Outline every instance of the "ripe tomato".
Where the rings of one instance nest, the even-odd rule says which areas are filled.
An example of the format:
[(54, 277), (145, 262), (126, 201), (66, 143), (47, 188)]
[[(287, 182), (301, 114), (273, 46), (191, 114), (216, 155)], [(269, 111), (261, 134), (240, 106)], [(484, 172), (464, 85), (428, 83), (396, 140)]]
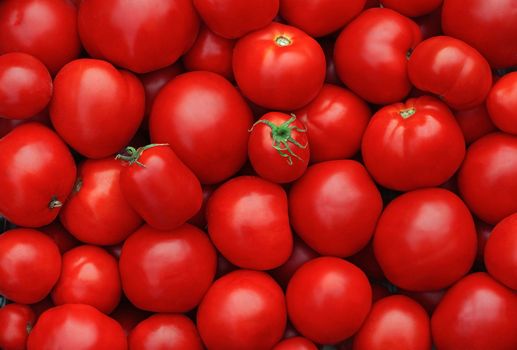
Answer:
[(326, 344), (334, 344), (346, 339), (356, 333), (365, 319), (370, 309), (372, 298), (371, 288), (367, 278), (361, 270), (354, 265), (342, 259), (330, 257), (321, 257), (310, 261), (301, 266), (292, 277), (287, 288), (286, 299), (289, 318), (297, 330), (304, 336), (317, 343)]
[(0, 294), (4, 296), (8, 299), (18, 303), (27, 304), (35, 303), (41, 300), (47, 296), (58, 279), (61, 271), (61, 256), (55, 243), (48, 237), (42, 233), (36, 230), (20, 228), (7, 231), (0, 236)]
[(36, 320), (35, 314), (29, 306), (18, 304), (8, 304), (0, 309), (0, 348), (4, 350), (25, 350), (28, 335)]
[(117, 307), (110, 315), (110, 317), (117, 321), (121, 326), (127, 337), (131, 332), (139, 323), (148, 318), (151, 314), (145, 311), (139, 309), (135, 307), (129, 302), (123, 299)]
[(63, 141), (51, 130), (38, 123), (27, 123), (17, 127), (7, 135), (0, 139), (0, 181), (2, 185), (0, 200), (0, 212), (6, 219), (19, 226), (36, 227), (47, 225), (56, 218), (63, 203), (72, 190), (76, 175), (76, 167), (72, 156)]
[(490, 117), (484, 103), (476, 107), (470, 109), (453, 112), (456, 120), (461, 129), (467, 145), (469, 145), (483, 136), (488, 134), (497, 130)]
[(233, 69), (236, 81), (243, 94), (253, 102), (261, 106), (269, 109), (290, 111), (302, 107), (316, 97), (323, 85), (326, 72), (325, 56), (321, 47), (314, 39), (298, 28), (277, 23), (272, 23), (267, 27), (256, 31), (240, 39), (235, 46), (233, 57)]
[(117, 322), (91, 306), (80, 304), (68, 304), (52, 308), (44, 312), (29, 335), (27, 347), (28, 350), (64, 349), (85, 350), (127, 350), (127, 344), (126, 337), (121, 327)]
[(380, 0), (380, 2), (384, 7), (392, 9), (406, 16), (411, 17), (417, 17), (422, 16), (428, 14), (432, 12), (441, 6), (443, 0), (420, 0), (416, 1), (412, 0)]
[(277, 14), (279, 7), (279, 0), (227, 0), (223, 3), (217, 0), (194, 0), (193, 2), (196, 9), (206, 24), (212, 31), (221, 36), (226, 38), (233, 39), (238, 38), (248, 33), (266, 26), (274, 19)]
[(202, 188), (203, 195), (201, 207), (197, 213), (187, 222), (203, 230), (205, 230), (207, 226), (206, 215), (206, 205), (210, 196), (216, 188), (216, 186), (210, 185), (203, 185)]
[(301, 239), (295, 238), (293, 242), (293, 250), (291, 255), (287, 261), (276, 269), (270, 271), (270, 273), (280, 285), (284, 288), (286, 288), (290, 279), (299, 267), (308, 261), (313, 259), (319, 256), (316, 252), (306, 245)]
[(164, 2), (160, 0), (131, 1), (119, 0), (88, 0), (80, 3), (78, 15), (78, 28), (82, 43), (90, 55), (95, 58), (105, 59), (118, 66), (140, 73), (145, 73), (165, 67), (173, 63), (190, 48), (196, 37), (199, 25), (199, 20), (191, 0), (173, 0)]
[(445, 289), (435, 291), (425, 292), (415, 292), (398, 289), (399, 293), (409, 297), (413, 300), (417, 302), (426, 310), (429, 315), (432, 315), (434, 311), (441, 301), (446, 291)]
[(294, 229), (307, 244), (320, 254), (344, 257), (352, 255), (360, 250), (367, 244), (371, 237), (377, 220), (382, 210), (382, 202), (380, 194), (375, 185), (362, 165), (355, 161), (349, 160), (335, 160), (316, 164), (309, 167), (304, 176), (294, 183), (289, 194), (289, 211), (291, 223)]
[(54, 240), (59, 249), (61, 254), (63, 254), (73, 248), (79, 245), (81, 243), (68, 232), (66, 230), (60, 223), (59, 221), (54, 221), (49, 225), (39, 228), (38, 230), (45, 234)]
[(364, 101), (348, 90), (331, 84), (325, 84), (319, 94), (312, 102), (295, 112), (296, 116), (307, 126), (309, 143), (311, 148), (310, 161), (314, 163), (324, 161), (351, 158), (359, 151), (362, 137), (370, 118), (371, 114), (369, 107)]
[(367, 101), (378, 104), (388, 104), (402, 100), (410, 91), (411, 87), (407, 72), (407, 55), (421, 40), (421, 33), (418, 26), (414, 22), (392, 10), (376, 8), (364, 11), (343, 30), (336, 41), (334, 53), (334, 60), (339, 77), (349, 88)]
[(112, 245), (122, 242), (142, 224), (142, 219), (131, 207), (125, 199), (120, 186), (120, 174), (124, 166), (118, 161), (112, 158), (97, 160), (86, 160), (79, 166), (78, 177), (74, 190), (60, 213), (60, 220), (64, 227), (76, 238), (85, 243), (100, 245)]
[(474, 273), (462, 279), (448, 291), (434, 313), (431, 320), (433, 341), (437, 349), (450, 350), (466, 349), (473, 350), (509, 350), (514, 349), (517, 342), (517, 332), (515, 332), (515, 321), (517, 317), (517, 295), (495, 281), (485, 273)]
[(419, 25), (422, 35), (423, 40), (436, 36), (442, 35), (441, 18), (441, 6), (439, 8), (432, 12), (422, 17), (414, 18), (415, 22)]
[(142, 321), (133, 329), (128, 338), (128, 344), (130, 349), (135, 350), (168, 349), (195, 350), (203, 350), (204, 348), (195, 325), (190, 319), (183, 315), (179, 314), (154, 314), (154, 315)]
[(483, 262), (484, 260), (484, 254), (486, 243), (488, 240), (494, 227), (493, 225), (487, 224), (479, 220), (475, 220), (476, 230), (478, 238), (478, 248), (477, 257), (476, 257), (478, 262)]
[(286, 325), (286, 309), (284, 296), (281, 289), (270, 276), (262, 272), (247, 270), (237, 270), (226, 275), (214, 282), (206, 294), (198, 309), (197, 316), (197, 326), (202, 339), (207, 348), (214, 350), (234, 350), (247, 349), (251, 350), (270, 349), (281, 339)]
[(46, 126), (51, 126), (50, 119), (48, 113), (48, 108), (45, 108), (44, 110), (32, 117), (24, 119), (9, 119), (0, 117), (0, 139), (6, 135), (13, 130), (18, 126), (27, 123), (34, 122), (38, 122)]
[(517, 135), (517, 71), (506, 75), (496, 82), (489, 94), (486, 102), (491, 119), (498, 128), (505, 132)]
[(404, 103), (398, 103), (382, 108), (374, 115), (366, 129), (362, 142), (362, 153), (365, 166), (377, 183), (385, 187), (401, 191), (406, 191), (424, 187), (438, 186), (448, 180), (460, 166), (465, 154), (465, 142), (461, 131), (452, 114), (445, 104), (430, 96), (409, 99)]
[(150, 121), (151, 142), (156, 143), (168, 143), (176, 154), (194, 173), (203, 184), (211, 184), (220, 182), (235, 174), (245, 162), (246, 158), (248, 138), (248, 131), (252, 123), (252, 116), (250, 108), (235, 88), (226, 80), (217, 74), (209, 72), (190, 72), (178, 76), (164, 87), (155, 101)]
[(210, 285), (215, 274), (216, 264), (216, 253), (207, 236), (200, 230), (190, 225), (186, 224), (176, 229), (168, 231), (160, 231), (144, 225), (126, 240), (120, 256), (119, 265), (123, 289), (125, 294), (132, 304), (141, 309), (156, 312), (186, 312), (197, 306)]
[(470, 146), (458, 176), (458, 185), (462, 198), (475, 215), (487, 223), (495, 225), (501, 220), (517, 211), (517, 183), (515, 175), (517, 171), (517, 137), (502, 133), (494, 133), (483, 137)]
[(385, 281), (386, 279), (383, 272), (376, 259), (374, 253), (372, 241), (370, 241), (365, 247), (355, 254), (347, 258), (348, 262), (349, 261), (361, 269), (370, 279), (380, 281)]
[(305, 338), (296, 336), (283, 340), (273, 347), (272, 350), (318, 350), (315, 344), (309, 340)]

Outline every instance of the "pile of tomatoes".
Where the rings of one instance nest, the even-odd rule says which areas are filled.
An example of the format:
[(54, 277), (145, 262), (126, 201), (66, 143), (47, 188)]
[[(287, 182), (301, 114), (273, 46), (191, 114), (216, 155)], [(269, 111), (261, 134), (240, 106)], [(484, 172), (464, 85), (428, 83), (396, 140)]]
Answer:
[(0, 0), (0, 213), (4, 232), (0, 236), (0, 350), (198, 350), (350, 350), (516, 350), (517, 338), (517, 0)]

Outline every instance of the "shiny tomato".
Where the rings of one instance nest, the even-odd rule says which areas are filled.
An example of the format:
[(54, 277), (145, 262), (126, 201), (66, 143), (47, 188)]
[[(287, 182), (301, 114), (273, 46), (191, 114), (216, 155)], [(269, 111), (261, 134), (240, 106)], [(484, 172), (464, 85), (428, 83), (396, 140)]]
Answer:
[(197, 316), (197, 326), (202, 339), (207, 348), (214, 350), (236, 350), (247, 349), (251, 350), (270, 349), (281, 339), (286, 325), (286, 306), (283, 292), (270, 276), (262, 272), (247, 270), (237, 270), (226, 275), (214, 282), (206, 294), (198, 309)]
[(496, 82), (489, 94), (486, 103), (492, 121), (499, 129), (505, 132), (517, 135), (517, 71), (506, 75)]
[[(422, 33), (422, 38), (427, 39), (431, 37), (436, 36), (442, 35), (441, 18), (441, 6), (439, 8), (432, 12), (422, 17), (414, 18), (415, 21), (419, 26)], [(417, 1), (412, 3), (418, 3)]]
[(310, 261), (301, 266), (292, 277), (287, 288), (286, 299), (289, 318), (297, 330), (304, 336), (317, 343), (326, 344), (334, 344), (346, 339), (356, 333), (365, 319), (370, 309), (372, 298), (371, 288), (367, 278), (361, 270), (354, 265), (342, 259), (331, 257), (322, 257)]
[(56, 220), (49, 225), (39, 228), (38, 230), (45, 234), (54, 240), (59, 249), (61, 254), (63, 254), (73, 248), (79, 245), (81, 243), (74, 237), (62, 226), (60, 222)]
[(18, 304), (8, 304), (0, 309), (0, 348), (4, 350), (25, 350), (28, 336), (36, 320), (35, 314), (29, 306)]
[(2, 185), (0, 200), (0, 212), (6, 219), (19, 226), (36, 227), (47, 225), (56, 218), (62, 205), (72, 190), (76, 175), (76, 167), (70, 152), (62, 140), (51, 130), (38, 123), (27, 123), (17, 127), (7, 135), (0, 139), (0, 181)]
[(171, 80), (175, 77), (183, 72), (183, 69), (179, 63), (177, 63), (170, 66), (157, 70), (147, 73), (139, 75), (141, 81), (145, 92), (145, 113), (146, 117), (150, 116), (152, 108), (154, 101), (158, 94), (165, 85)]
[(291, 111), (305, 105), (316, 97), (323, 85), (326, 69), (325, 56), (321, 47), (314, 39), (298, 28), (277, 23), (272, 23), (268, 27), (256, 31), (240, 39), (235, 46), (233, 57), (233, 68), (236, 81), (243, 94), (253, 102), (261, 106), (269, 109)]
[(295, 231), (309, 246), (322, 255), (330, 255), (342, 257), (350, 256), (362, 249), (367, 244), (371, 237), (377, 220), (382, 210), (382, 200), (378, 190), (363, 166), (358, 162), (350, 160), (335, 160), (316, 164), (309, 167), (304, 176), (294, 183), (289, 194), (289, 211), (291, 223)]
[(307, 339), (302, 337), (292, 337), (287, 339), (283, 340), (273, 347), (272, 350), (319, 350), (314, 343)]
[(151, 139), (153, 143), (168, 143), (176, 154), (194, 173), (203, 184), (211, 184), (220, 182), (235, 174), (245, 164), (249, 134), (248, 130), (252, 123), (252, 117), (251, 110), (237, 90), (224, 78), (214, 73), (208, 72), (191, 72), (180, 75), (166, 85), (155, 100), (150, 121), (150, 127)]
[(463, 133), (466, 144), (470, 144), (477, 140), (483, 136), (488, 134), (497, 130), (490, 117), (484, 103), (476, 107), (470, 109), (454, 112), (455, 118)]
[(382, 108), (374, 115), (366, 129), (362, 142), (362, 152), (364, 164), (376, 182), (387, 188), (402, 191), (406, 191), (424, 187), (438, 186), (448, 180), (460, 166), (465, 154), (465, 142), (461, 131), (452, 114), (445, 104), (430, 96), (424, 96), (414, 99), (409, 99), (404, 103), (398, 103)]
[(9, 119), (0, 117), (0, 139), (6, 135), (13, 130), (18, 126), (27, 123), (34, 122), (38, 122), (46, 126), (51, 126), (50, 119), (48, 112), (48, 108), (45, 108), (44, 110), (32, 117), (24, 119)]
[(380, 0), (380, 2), (384, 7), (392, 9), (406, 16), (411, 17), (417, 17), (425, 15), (430, 13), (440, 7), (443, 1), (443, 0), (384, 0)]
[(411, 86), (407, 72), (407, 55), (421, 40), (421, 33), (418, 26), (411, 20), (390, 9), (369, 9), (361, 14), (344, 29), (336, 40), (334, 55), (334, 60), (339, 77), (349, 88), (367, 101), (378, 104), (387, 104), (396, 102), (402, 99), (410, 92)]

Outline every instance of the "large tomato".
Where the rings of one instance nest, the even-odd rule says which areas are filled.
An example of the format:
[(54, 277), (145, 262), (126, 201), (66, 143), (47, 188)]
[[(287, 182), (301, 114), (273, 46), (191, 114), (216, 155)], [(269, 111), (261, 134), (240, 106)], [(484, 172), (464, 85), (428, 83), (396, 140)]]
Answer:
[(307, 339), (302, 337), (291, 337), (280, 342), (271, 349), (274, 350), (319, 350), (314, 343)]
[(325, 55), (319, 44), (311, 37), (298, 28), (274, 22), (265, 28), (251, 33), (239, 40), (234, 48), (233, 61), (233, 68), (236, 81), (243, 94), (256, 104), (269, 109), (290, 111), (302, 107), (316, 97), (323, 85), (326, 72)]
[(180, 75), (166, 85), (155, 100), (150, 121), (150, 127), (151, 139), (153, 143), (168, 143), (181, 160), (193, 171), (202, 183), (218, 183), (235, 174), (245, 164), (249, 134), (248, 130), (252, 124), (252, 114), (248, 105), (236, 89), (224, 78), (212, 72), (191, 72)]
[(380, 0), (380, 2), (384, 7), (393, 9), (402, 14), (406, 16), (413, 17), (417, 17), (425, 15), (430, 13), (439, 8), (444, 0)]
[(496, 82), (489, 94), (486, 103), (492, 121), (498, 128), (505, 132), (517, 135), (517, 71), (504, 76)]
[(330, 255), (344, 257), (352, 255), (365, 247), (372, 235), (378, 218), (382, 210), (382, 200), (379, 192), (366, 170), (360, 163), (352, 160), (335, 160), (316, 164), (309, 167), (304, 176), (295, 182), (290, 191), (289, 198), (289, 211), (291, 223), (295, 231), (308, 245), (322, 255)]
[(488, 134), (497, 130), (490, 117), (484, 103), (474, 108), (453, 112), (456, 120), (462, 131), (466, 144), (468, 145)]
[(28, 335), (36, 320), (35, 314), (29, 306), (20, 304), (8, 304), (0, 309), (0, 348), (4, 350), (25, 350)]

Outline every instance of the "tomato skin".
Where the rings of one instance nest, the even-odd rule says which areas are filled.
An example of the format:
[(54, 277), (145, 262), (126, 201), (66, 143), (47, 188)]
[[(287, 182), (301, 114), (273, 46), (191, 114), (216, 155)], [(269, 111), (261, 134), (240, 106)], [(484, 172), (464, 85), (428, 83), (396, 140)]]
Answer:
[[(150, 120), (150, 131), (152, 143), (168, 143), (176, 154), (194, 173), (202, 184), (213, 184), (223, 181), (236, 173), (244, 164), (246, 160), (247, 146), (249, 136), (248, 130), (251, 126), (253, 117), (250, 108), (236, 89), (224, 78), (212, 72), (188, 72), (177, 77), (166, 85), (155, 100)], [(212, 108), (205, 108), (208, 103)]]
[(208, 200), (213, 192), (217, 187), (213, 185), (203, 185), (202, 188), (202, 202), (201, 207), (197, 213), (193, 217), (188, 220), (188, 223), (206, 231), (207, 224), (206, 217), (206, 208)]
[(117, 307), (110, 315), (110, 317), (117, 321), (121, 326), (127, 337), (135, 327), (141, 322), (151, 316), (151, 314), (145, 311), (139, 309), (135, 307), (129, 302), (124, 299), (122, 299), (121, 303)]
[(289, 194), (289, 207), (290, 221), (294, 229), (305, 242), (319, 254), (343, 257), (350, 256), (362, 249), (367, 244), (371, 237), (377, 220), (382, 210), (382, 200), (379, 192), (363, 166), (356, 161), (348, 160), (335, 160), (316, 164), (309, 167), (304, 176), (294, 183)]
[(45, 234), (54, 240), (59, 249), (61, 254), (63, 254), (80, 244), (80, 242), (68, 232), (66, 230), (60, 223), (59, 221), (54, 221), (49, 225), (39, 228), (38, 230)]
[[(253, 126), (251, 130), (248, 146), (248, 154), (251, 164), (258, 175), (267, 180), (278, 183), (288, 183), (293, 181), (302, 176), (308, 165), (310, 157), (310, 148), (307, 135), (307, 129), (301, 120), (296, 118), (296, 116), (278, 112), (269, 112), (262, 116)], [(290, 149), (280, 151), (274, 148), (276, 146), (284, 149), (288, 147)]]
[(394, 295), (382, 299), (374, 304), (369, 314), (358, 333), (354, 337), (353, 350), (377, 350), (394, 348), (402, 350), (427, 350), (431, 348), (430, 320), (426, 312), (418, 303), (407, 297), (398, 295)]
[(29, 335), (27, 347), (28, 350), (64, 349), (87, 350), (127, 350), (127, 345), (126, 336), (118, 323), (91, 306), (82, 304), (65, 304), (65, 305), (54, 307), (44, 312)]
[(496, 126), (503, 131), (512, 134), (517, 135), (517, 72), (513, 72), (504, 76), (496, 82), (489, 94), (486, 103), (491, 119)]
[(406, 16), (411, 17), (417, 17), (422, 16), (428, 14), (432, 12), (441, 6), (443, 0), (421, 0), (417, 1), (411, 0), (379, 0), (384, 7), (392, 9)]
[(206, 294), (198, 309), (197, 316), (197, 326), (202, 339), (207, 348), (214, 350), (234, 350), (247, 349), (252, 350), (271, 349), (282, 337), (286, 324), (286, 307), (283, 292), (270, 276), (263, 272), (248, 270), (237, 270), (226, 275), (215, 281)]
[(489, 115), (485, 103), (470, 109), (453, 112), (456, 120), (461, 129), (465, 139), (466, 144), (468, 145), (474, 142), (480, 138), (488, 134), (497, 130)]
[(290, 337), (292, 338), (285, 339), (280, 342), (273, 347), (272, 350), (319, 350), (314, 343), (307, 339), (302, 337)]
[(478, 244), (477, 261), (479, 262), (483, 262), (484, 260), (484, 253), (487, 241), (490, 236), (494, 226), (483, 222), (479, 220), (475, 220), (476, 230), (478, 238)]
[[(144, 225), (128, 238), (124, 244), (120, 258), (119, 263), (123, 291), (133, 305), (141, 309), (154, 312), (186, 312), (198, 305), (211, 283), (215, 274), (216, 266), (216, 255), (215, 250), (206, 235), (200, 230), (190, 225), (186, 224), (174, 230), (160, 231)], [(165, 256), (164, 251), (168, 252)]]
[(463, 199), (472, 212), (483, 221), (494, 225), (507, 216), (517, 212), (517, 183), (514, 178), (517, 171), (517, 136), (500, 133), (492, 133), (481, 138), (470, 146), (458, 175), (458, 184), (460, 193)]
[(0, 294), (17, 303), (26, 304), (36, 303), (47, 296), (58, 279), (61, 268), (61, 256), (55, 243), (48, 237), (42, 233), (36, 230), (20, 228), (7, 231), (0, 236)]
[(464, 349), (479, 350), (489, 349), (494, 350), (509, 350), (514, 349), (517, 342), (517, 334), (515, 330), (515, 321), (517, 317), (517, 296), (511, 291), (498, 283), (485, 273), (473, 273), (464, 278), (448, 290), (432, 317), (431, 321), (433, 341), (437, 349), (450, 350)]
[(78, 28), (82, 43), (90, 55), (95, 58), (105, 59), (116, 65), (138, 73), (144, 73), (156, 70), (172, 64), (183, 54), (188, 50), (195, 40), (199, 26), (199, 20), (191, 0), (176, 0), (163, 2), (159, 0), (133, 1), (129, 2), (121, 0), (88, 0), (80, 3), (78, 14)]
[(411, 87), (407, 72), (407, 53), (415, 47), (421, 40), (421, 33), (416, 23), (392, 10), (375, 8), (364, 11), (342, 31), (336, 41), (334, 53), (334, 60), (338, 75), (345, 85), (361, 97), (369, 102), (377, 104), (388, 104), (402, 100), (410, 91)]
[(76, 168), (73, 158), (65, 144), (53, 131), (38, 123), (27, 123), (17, 127), (7, 135), (0, 139), (0, 181), (2, 185), (2, 194), (0, 198), (0, 212), (9, 221), (19, 226), (32, 227), (40, 227), (48, 224), (56, 218), (62, 204), (71, 192), (76, 176)]
[(404, 103), (398, 103), (381, 108), (372, 118), (364, 134), (362, 141), (362, 152), (364, 164), (376, 182), (387, 188), (402, 191), (414, 190), (419, 188), (437, 186), (448, 180), (460, 166), (465, 154), (465, 142), (461, 131), (452, 114), (445, 104), (430, 96), (424, 96), (414, 99), (409, 99)]
[(297, 270), (291, 279), (287, 288), (286, 297), (289, 318), (297, 330), (304, 336), (317, 343), (324, 344), (334, 344), (346, 339), (356, 333), (365, 319), (370, 309), (372, 298), (371, 288), (367, 278), (361, 270), (354, 265), (342, 259), (331, 257), (320, 257), (306, 263)]
[(432, 315), (434, 311), (441, 301), (446, 291), (447, 290), (441, 290), (426, 292), (415, 292), (403, 290), (399, 289), (398, 292), (408, 297), (417, 302), (426, 310), (429, 315)]
[(359, 151), (362, 137), (371, 116), (371, 111), (365, 102), (349, 90), (330, 84), (325, 84), (316, 98), (307, 105), (296, 111), (295, 115), (307, 126), (309, 143), (311, 148), (310, 161), (314, 163), (331, 160), (351, 158)]
[(204, 350), (203, 346), (197, 330), (192, 320), (181, 314), (155, 314), (144, 320), (137, 325), (130, 334), (128, 338), (128, 344), (130, 349), (135, 350), (174, 349), (191, 350)]
[(1, 308), (0, 309), (0, 347), (4, 350), (25, 350), (27, 339), (29, 332), (36, 320), (35, 315), (29, 306), (18, 304), (8, 304)]
[(441, 22), (441, 6), (439, 8), (432, 12), (422, 17), (414, 18), (415, 22), (419, 25), (422, 35), (423, 40), (436, 36), (443, 35), (442, 31)]
[(323, 85), (326, 73), (325, 55), (319, 44), (311, 37), (298, 28), (274, 22), (265, 28), (253, 32), (238, 40), (235, 46), (233, 56), (233, 68), (235, 79), (242, 93), (253, 102), (267, 109), (289, 111), (300, 108), (316, 97)]

